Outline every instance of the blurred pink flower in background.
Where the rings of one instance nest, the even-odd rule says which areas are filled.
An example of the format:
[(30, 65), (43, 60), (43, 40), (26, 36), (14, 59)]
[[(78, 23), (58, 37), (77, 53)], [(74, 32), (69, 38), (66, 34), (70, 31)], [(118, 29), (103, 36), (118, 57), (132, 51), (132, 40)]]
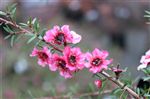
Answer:
[(90, 69), (89, 71), (94, 73), (98, 73), (99, 72), (103, 70), (101, 69), (107, 69), (108, 65), (113, 61), (111, 60), (106, 60), (107, 55), (108, 57), (108, 52), (106, 51), (100, 51), (99, 49), (95, 48), (95, 49), (92, 53), (92, 54), (88, 52), (86, 54), (86, 58), (88, 62), (85, 64), (87, 68), (91, 68)]
[(9, 89), (5, 89), (4, 94), (3, 92), (4, 99), (16, 99), (16, 93), (15, 95), (14, 90)]

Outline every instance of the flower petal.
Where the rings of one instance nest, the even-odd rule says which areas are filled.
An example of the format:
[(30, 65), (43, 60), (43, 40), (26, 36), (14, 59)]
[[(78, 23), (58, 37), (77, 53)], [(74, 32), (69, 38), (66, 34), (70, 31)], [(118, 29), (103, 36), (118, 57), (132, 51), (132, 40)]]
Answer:
[(72, 43), (75, 44), (79, 43), (80, 42), (82, 38), (81, 35), (78, 34), (73, 31), (70, 32), (73, 38)]

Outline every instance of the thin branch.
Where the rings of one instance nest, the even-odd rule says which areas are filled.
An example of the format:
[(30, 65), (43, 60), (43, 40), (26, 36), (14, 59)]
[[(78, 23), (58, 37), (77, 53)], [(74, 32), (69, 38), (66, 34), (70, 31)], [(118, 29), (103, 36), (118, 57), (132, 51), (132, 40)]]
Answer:
[(101, 74), (114, 83), (124, 90), (126, 90), (126, 91), (137, 99), (140, 99), (140, 96), (136, 93), (130, 88), (129, 87), (124, 85), (123, 83), (118, 80), (117, 80), (109, 75), (109, 74), (104, 71), (100, 72)]
[[(20, 34), (25, 33), (33, 34), (33, 33), (26, 29), (25, 29), (18, 25), (13, 23), (13, 22), (6, 20), (2, 18), (0, 18), (0, 22), (11, 25), (12, 26), (22, 31), (21, 33), (20, 31)], [(57, 47), (56, 46), (52, 44), (47, 42), (43, 39), (38, 38), (38, 35), (37, 38), (41, 40), (47, 44), (48, 45), (52, 47), (56, 50), (60, 52), (62, 52), (62, 50)], [(17, 34), (19, 34), (18, 32)]]
[[(99, 95), (99, 91), (95, 91), (97, 92), (93, 92), (87, 93), (79, 94), (72, 96), (67, 95), (61, 96), (48, 97), (36, 98), (34, 99), (64, 99), (77, 98), (77, 99), (82, 97), (93, 96), (98, 96)], [(111, 93), (111, 90), (107, 90), (102, 93), (103, 94)]]

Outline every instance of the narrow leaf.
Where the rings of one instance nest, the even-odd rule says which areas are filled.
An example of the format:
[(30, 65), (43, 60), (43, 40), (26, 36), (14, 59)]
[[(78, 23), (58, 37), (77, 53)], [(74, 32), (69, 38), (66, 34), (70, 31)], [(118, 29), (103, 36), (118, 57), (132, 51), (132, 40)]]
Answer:
[(150, 14), (150, 11), (145, 11), (145, 13)]
[(27, 43), (28, 44), (32, 42), (36, 37), (36, 35), (35, 35), (29, 39)]
[(32, 20), (32, 24), (34, 24), (37, 20), (37, 18), (35, 18)]
[(7, 24), (6, 27), (3, 27), (5, 31), (9, 33), (13, 33), (13, 32), (9, 27)]
[(14, 43), (15, 37), (15, 36), (14, 34), (11, 38), (11, 46), (12, 48)]
[(18, 23), (23, 27), (27, 27), (28, 25), (24, 23)]
[(7, 15), (5, 12), (1, 11), (0, 10), (0, 15), (4, 15), (3, 16)]
[(7, 39), (11, 37), (11, 35), (7, 35), (4, 39), (6, 40)]
[(112, 93), (113, 94), (117, 94), (121, 91), (123, 90), (121, 88), (117, 88), (113, 90)]
[(150, 76), (146, 77), (144, 77), (143, 80), (146, 81), (150, 80)]
[(44, 36), (47, 30), (45, 27), (44, 30), (43, 28), (40, 34), (42, 37)]

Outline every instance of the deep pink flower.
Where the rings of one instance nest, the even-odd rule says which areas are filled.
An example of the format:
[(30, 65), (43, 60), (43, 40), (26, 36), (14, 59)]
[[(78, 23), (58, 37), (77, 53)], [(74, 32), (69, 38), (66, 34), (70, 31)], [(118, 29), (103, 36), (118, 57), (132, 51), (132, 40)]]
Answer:
[(145, 68), (149, 65), (150, 65), (150, 50), (148, 50), (144, 56), (143, 55), (140, 61), (141, 65), (139, 65), (137, 69), (139, 70)]
[(47, 31), (45, 37), (44, 35), (44, 40), (47, 42), (49, 42), (60, 45), (63, 44), (65, 45), (67, 43), (71, 43), (75, 44), (79, 42), (80, 42), (81, 38), (81, 36), (77, 34), (73, 31), (70, 31), (69, 26), (70, 25), (64, 25), (60, 28), (59, 26), (54, 26), (53, 29)]
[(100, 51), (99, 49), (95, 48), (95, 49), (92, 53), (92, 54), (88, 52), (87, 52), (85, 56), (86, 56), (87, 61), (89, 61), (84, 65), (88, 68), (90, 68), (90, 72), (97, 73), (101, 71), (103, 69), (107, 69), (108, 65), (113, 61), (111, 60), (106, 60), (107, 55), (108, 57), (108, 52), (106, 51)]
[(101, 88), (102, 86), (102, 81), (100, 80), (95, 80), (94, 82), (97, 88)]
[(67, 65), (66, 65), (71, 71), (80, 70), (84, 68), (84, 60), (85, 60), (84, 56), (81, 51), (80, 48), (71, 48), (67, 46), (67, 48), (66, 46), (63, 52), (65, 59), (67, 63)]
[(57, 55), (59, 54), (53, 54), (53, 62), (51, 66), (50, 65), (50, 69), (54, 71), (58, 69), (60, 71), (60, 75), (66, 78), (71, 78), (72, 76), (72, 71), (68, 70), (70, 69), (66, 67), (66, 63), (67, 65), (65, 58), (62, 56)]
[(48, 48), (45, 46), (45, 48), (44, 46), (42, 50), (39, 50), (36, 48), (35, 47), (30, 55), (32, 57), (37, 56), (38, 58), (38, 64), (42, 66), (42, 67), (46, 67), (44, 66), (50, 64), (51, 60), (51, 54)]

